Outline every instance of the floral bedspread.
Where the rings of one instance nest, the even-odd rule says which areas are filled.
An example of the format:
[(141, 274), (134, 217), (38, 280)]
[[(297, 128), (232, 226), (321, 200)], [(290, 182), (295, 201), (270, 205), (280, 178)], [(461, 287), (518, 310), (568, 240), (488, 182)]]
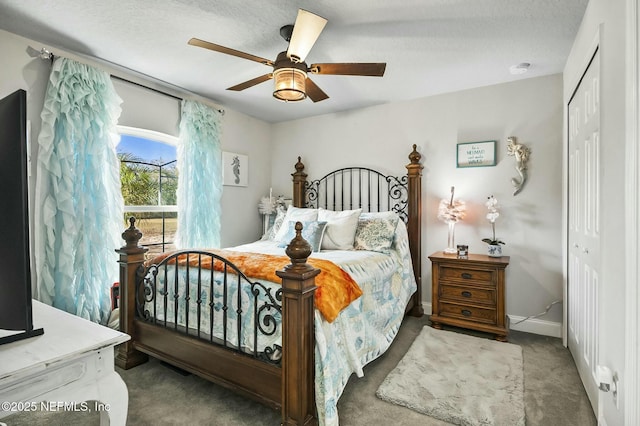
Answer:
[[(351, 375), (355, 373), (359, 377), (364, 376), (363, 367), (383, 354), (391, 344), (397, 334), (403, 318), (406, 305), (417, 288), (409, 250), (407, 232), (404, 223), (399, 222), (390, 254), (357, 250), (345, 251), (320, 251), (310, 256), (332, 260), (350, 274), (363, 290), (363, 295), (354, 301), (331, 323), (325, 320), (317, 310), (315, 315), (316, 361), (315, 390), (319, 424), (334, 426), (339, 424), (337, 403)], [(271, 241), (260, 241), (251, 244), (235, 247), (231, 250), (244, 251), (276, 252), (284, 250)]]

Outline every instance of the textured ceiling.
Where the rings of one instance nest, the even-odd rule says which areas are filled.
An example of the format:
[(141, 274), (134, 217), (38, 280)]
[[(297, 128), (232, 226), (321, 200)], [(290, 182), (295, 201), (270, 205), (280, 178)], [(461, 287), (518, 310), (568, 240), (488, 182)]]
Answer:
[[(397, 101), (562, 72), (563, 68), (588, 0), (310, 0), (306, 1), (226, 0), (133, 0), (123, 1), (49, 0), (1, 0), (0, 5), (0, 28), (54, 46), (114, 63), (206, 97), (221, 105), (270, 122), (277, 122)], [(309, 100), (286, 104), (272, 98), (272, 82), (266, 82), (241, 92), (227, 92), (226, 88), (269, 72), (270, 68), (258, 63), (187, 45), (187, 40), (194, 37), (270, 59), (288, 47), (279, 34), (279, 27), (295, 22), (298, 7), (327, 18), (328, 23), (307, 58), (307, 63), (330, 62), (387, 62), (386, 74), (383, 78), (322, 75), (313, 76), (313, 80), (331, 97), (315, 104)], [(529, 71), (522, 75), (511, 75), (508, 67), (522, 62), (532, 63)]]

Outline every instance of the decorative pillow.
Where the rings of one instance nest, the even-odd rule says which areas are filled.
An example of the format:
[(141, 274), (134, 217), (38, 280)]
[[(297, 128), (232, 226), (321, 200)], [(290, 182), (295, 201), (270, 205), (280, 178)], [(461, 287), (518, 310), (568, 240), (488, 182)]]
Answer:
[(320, 208), (318, 212), (318, 220), (327, 222), (327, 228), (324, 235), (321, 248), (331, 250), (349, 250), (353, 249), (356, 230), (362, 209), (338, 211), (333, 211)]
[(271, 225), (265, 234), (260, 240), (275, 240), (275, 235), (282, 225), (286, 214), (286, 209), (280, 206), (278, 206), (276, 210), (276, 214)]
[(393, 243), (395, 231), (399, 220), (399, 218), (395, 213), (392, 217), (366, 217), (359, 220), (356, 232), (354, 245), (356, 250), (362, 250), (375, 251), (384, 253), (388, 253)]
[(395, 212), (391, 211), (383, 211), (379, 212), (363, 212), (360, 217), (362, 219), (391, 219), (398, 218), (399, 220), (399, 215)]
[[(324, 221), (301, 221), (303, 228), (301, 233), (303, 238), (311, 245), (313, 253), (320, 251), (321, 243), (328, 223)], [(295, 222), (289, 222), (287, 226), (287, 231), (280, 241), (279, 247), (286, 247), (296, 235)]]
[(304, 208), (300, 208), (289, 206), (287, 210), (286, 214), (280, 227), (276, 232), (273, 239), (276, 241), (282, 241), (283, 237), (288, 231), (288, 222), (293, 222), (294, 224), (298, 221), (304, 222), (305, 221), (314, 221), (318, 220), (318, 209)]

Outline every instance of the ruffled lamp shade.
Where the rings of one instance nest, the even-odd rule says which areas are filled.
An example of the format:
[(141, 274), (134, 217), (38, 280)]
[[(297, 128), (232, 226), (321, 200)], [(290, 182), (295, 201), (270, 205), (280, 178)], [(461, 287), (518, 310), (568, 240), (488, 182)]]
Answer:
[(443, 199), (440, 201), (437, 218), (448, 224), (448, 245), (444, 252), (447, 253), (456, 253), (457, 251), (455, 245), (454, 236), (455, 224), (464, 218), (466, 211), (466, 206), (463, 200), (454, 200), (454, 192), (455, 188), (451, 186), (451, 195), (450, 199)]
[(259, 203), (258, 208), (260, 214), (267, 215), (273, 214), (275, 211), (276, 205), (275, 200), (274, 200), (270, 197), (262, 197)]
[(259, 202), (258, 207), (259, 213), (263, 215), (263, 235), (266, 233), (269, 227), (269, 218), (271, 214), (275, 213), (276, 209), (276, 202), (272, 196), (272, 192), (270, 191), (270, 197), (262, 197)]

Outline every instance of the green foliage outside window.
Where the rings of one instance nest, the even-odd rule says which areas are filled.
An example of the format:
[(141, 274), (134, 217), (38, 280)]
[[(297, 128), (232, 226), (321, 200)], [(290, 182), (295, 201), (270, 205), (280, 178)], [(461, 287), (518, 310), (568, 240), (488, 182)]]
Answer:
[[(176, 192), (177, 188), (178, 174), (175, 161), (163, 165), (147, 163), (143, 160), (129, 153), (123, 152), (118, 154), (121, 163), (120, 170), (122, 192), (125, 206), (177, 205), (177, 199)], [(140, 218), (146, 218), (159, 217), (159, 213), (140, 213)]]

